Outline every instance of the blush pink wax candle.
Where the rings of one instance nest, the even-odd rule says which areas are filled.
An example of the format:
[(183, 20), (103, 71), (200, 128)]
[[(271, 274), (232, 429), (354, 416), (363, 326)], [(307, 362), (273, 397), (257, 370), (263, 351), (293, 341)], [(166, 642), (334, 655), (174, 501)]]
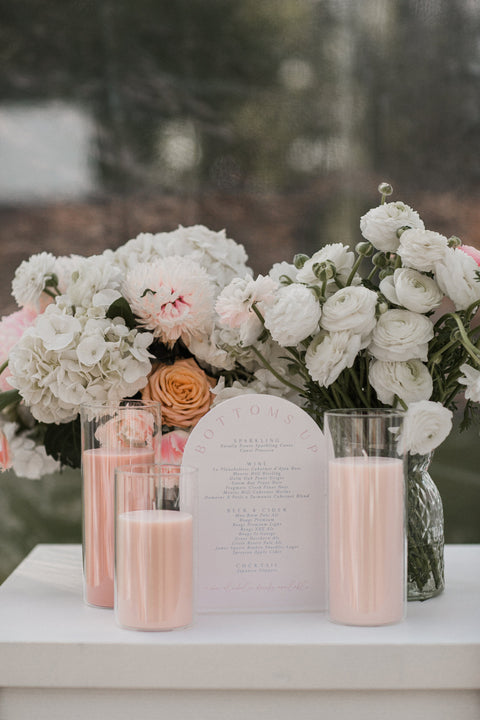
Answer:
[(329, 462), (329, 612), (331, 621), (351, 625), (379, 625), (395, 623), (403, 619), (405, 596), (405, 564), (404, 488), (403, 462), (399, 459), (385, 457), (351, 457), (334, 459)]
[(117, 518), (116, 553), (116, 598), (115, 605), (117, 622), (123, 627), (144, 630), (170, 630), (191, 624), (193, 613), (193, 541), (192, 514), (183, 511), (161, 510), (139, 510), (119, 514)]
[(114, 548), (115, 538), (114, 517), (115, 513), (114, 500), (114, 471), (117, 466), (154, 462), (154, 450), (146, 448), (131, 448), (112, 451), (100, 448), (84, 450), (82, 457), (83, 497), (84, 591), (85, 601), (92, 605), (113, 608), (114, 604)]

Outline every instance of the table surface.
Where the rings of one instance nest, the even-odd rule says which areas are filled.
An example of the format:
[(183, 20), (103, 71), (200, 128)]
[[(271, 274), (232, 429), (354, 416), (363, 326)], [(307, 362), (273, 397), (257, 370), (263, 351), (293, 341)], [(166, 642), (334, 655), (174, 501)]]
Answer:
[(480, 545), (452, 545), (446, 547), (446, 592), (424, 603), (408, 603), (407, 620), (397, 625), (374, 628), (347, 627), (331, 624), (324, 613), (198, 614), (193, 628), (165, 633), (144, 633), (120, 629), (115, 623), (113, 611), (88, 607), (82, 602), (81, 547), (76, 545), (38, 545), (0, 588), (0, 687), (112, 688), (259, 689), (476, 689), (480, 688)]

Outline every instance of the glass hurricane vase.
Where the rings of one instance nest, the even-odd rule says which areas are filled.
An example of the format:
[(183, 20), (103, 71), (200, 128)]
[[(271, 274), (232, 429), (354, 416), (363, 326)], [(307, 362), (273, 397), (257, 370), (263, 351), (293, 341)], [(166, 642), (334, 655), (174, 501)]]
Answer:
[(428, 471), (432, 455), (409, 455), (408, 460), (408, 553), (407, 590), (408, 600), (425, 600), (440, 594), (444, 588), (444, 528), (443, 507), (440, 494)]

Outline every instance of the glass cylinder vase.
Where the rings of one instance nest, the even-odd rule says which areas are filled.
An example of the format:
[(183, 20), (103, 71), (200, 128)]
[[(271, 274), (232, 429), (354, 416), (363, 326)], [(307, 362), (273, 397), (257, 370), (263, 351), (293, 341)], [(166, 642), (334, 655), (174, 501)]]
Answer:
[(80, 411), (82, 434), (83, 566), (84, 601), (90, 605), (109, 608), (114, 608), (114, 472), (118, 466), (159, 462), (161, 449), (161, 405), (156, 402), (144, 402), (140, 400), (126, 400), (114, 405), (83, 405)]
[(405, 617), (406, 593), (405, 459), (397, 444), (403, 422), (403, 413), (387, 410), (351, 410), (328, 411), (324, 416), (328, 450), (328, 504), (329, 620), (340, 624), (369, 626), (391, 624), (401, 621)]
[(440, 594), (444, 588), (444, 525), (443, 506), (440, 494), (428, 471), (433, 454), (426, 455), (408, 455), (408, 551), (407, 592), (409, 601), (418, 600), (422, 601)]
[(118, 468), (115, 472), (115, 534), (116, 538), (115, 559), (115, 615), (117, 623), (123, 628), (146, 631), (165, 631), (188, 627), (193, 623), (194, 603), (194, 529), (196, 521), (197, 468), (183, 465), (144, 465)]

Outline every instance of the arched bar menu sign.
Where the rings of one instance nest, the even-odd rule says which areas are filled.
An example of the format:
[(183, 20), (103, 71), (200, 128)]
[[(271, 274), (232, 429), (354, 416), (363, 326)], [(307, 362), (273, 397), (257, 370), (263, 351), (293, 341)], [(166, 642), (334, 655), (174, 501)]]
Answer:
[(208, 412), (192, 431), (184, 451), (183, 464), (197, 466), (199, 471), (198, 546), (198, 582), (197, 603), (199, 611), (316, 611), (326, 609), (326, 514), (325, 439), (319, 427), (307, 413), (289, 401), (271, 395), (245, 394), (221, 403)]

